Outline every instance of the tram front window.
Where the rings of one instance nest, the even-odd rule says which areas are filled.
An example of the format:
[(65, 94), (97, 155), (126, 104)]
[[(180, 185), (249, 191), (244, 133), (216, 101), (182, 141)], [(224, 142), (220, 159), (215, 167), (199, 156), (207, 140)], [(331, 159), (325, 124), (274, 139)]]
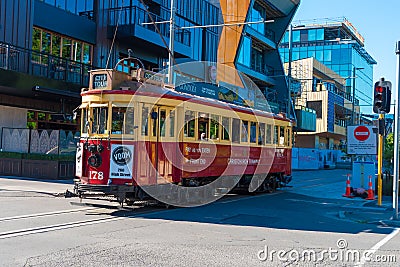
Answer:
[(81, 110), (81, 114), (82, 126), (81, 125), (82, 133), (83, 133), (87, 134), (88, 132), (88, 116), (87, 118), (88, 113), (86, 108), (84, 108)]
[(108, 108), (106, 107), (101, 107), (97, 108), (93, 108), (93, 117), (92, 130), (92, 134), (106, 134), (107, 132), (107, 126)]
[(133, 108), (119, 107), (113, 107), (112, 110), (112, 126), (111, 133), (114, 134), (133, 134), (134, 126), (134, 117)]

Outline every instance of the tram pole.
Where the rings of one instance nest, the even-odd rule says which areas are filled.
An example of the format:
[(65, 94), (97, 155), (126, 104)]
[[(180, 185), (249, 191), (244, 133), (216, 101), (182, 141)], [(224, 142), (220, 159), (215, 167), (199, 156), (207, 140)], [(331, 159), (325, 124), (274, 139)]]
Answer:
[(168, 84), (172, 84), (173, 76), (173, 69), (174, 51), (174, 47), (175, 27), (175, 9), (174, 0), (170, 0), (171, 2), (171, 7), (170, 23), (170, 27), (169, 46), (169, 50), (168, 71)]

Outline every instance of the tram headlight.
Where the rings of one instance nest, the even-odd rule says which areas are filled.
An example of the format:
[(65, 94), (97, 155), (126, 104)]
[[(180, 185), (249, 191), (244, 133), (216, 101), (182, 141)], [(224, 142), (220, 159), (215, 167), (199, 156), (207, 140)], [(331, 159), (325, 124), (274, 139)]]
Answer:
[(96, 168), (100, 166), (102, 163), (102, 159), (100, 155), (98, 154), (92, 154), (88, 159), (88, 164), (92, 167), (96, 167)]
[(104, 146), (102, 144), (98, 144), (97, 146), (97, 150), (100, 154), (103, 150), (104, 152)]
[(93, 144), (89, 145), (88, 149), (91, 153), (95, 153), (97, 150), (97, 145)]

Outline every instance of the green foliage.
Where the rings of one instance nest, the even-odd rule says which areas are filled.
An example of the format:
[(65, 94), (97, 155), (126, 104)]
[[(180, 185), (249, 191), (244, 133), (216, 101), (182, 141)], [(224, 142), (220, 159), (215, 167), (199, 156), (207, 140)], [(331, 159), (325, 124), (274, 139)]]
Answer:
[(22, 154), (20, 153), (14, 152), (10, 152), (0, 151), (0, 158), (5, 158), (20, 159), (22, 158)]
[(384, 143), (383, 160), (387, 162), (388, 163), (392, 162), (394, 155), (394, 137), (393, 133), (389, 133), (391, 134), (388, 134)]

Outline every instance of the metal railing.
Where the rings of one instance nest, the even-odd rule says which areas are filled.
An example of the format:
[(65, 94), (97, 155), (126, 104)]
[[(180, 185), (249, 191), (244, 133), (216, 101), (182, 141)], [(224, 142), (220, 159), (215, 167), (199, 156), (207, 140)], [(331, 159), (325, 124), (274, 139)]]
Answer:
[(94, 68), (90, 65), (68, 59), (55, 56), (48, 53), (41, 52), (12, 45), (4, 42), (0, 42), (0, 68), (7, 70), (9, 70), (47, 78), (86, 86), (89, 84), (89, 71)]
[[(108, 25), (113, 26), (119, 25), (121, 31), (128, 30), (130, 35), (132, 35), (134, 30), (133, 26), (139, 26), (145, 28), (154, 32), (157, 32), (155, 26), (151, 24), (146, 25), (142, 25), (142, 23), (148, 23), (152, 22), (149, 17), (149, 16), (145, 10), (136, 6), (129, 6), (131, 7), (116, 8), (108, 10)], [(191, 31), (184, 29), (180, 29), (175, 31), (175, 35), (174, 39), (178, 42), (190, 47), (191, 35)], [(157, 24), (158, 29), (162, 35), (168, 38), (169, 36), (169, 23), (163, 23), (161, 24)], [(150, 13), (153, 18), (155, 22), (160, 22), (169, 20), (157, 15), (153, 13)], [(122, 26), (131, 26), (127, 28)]]

